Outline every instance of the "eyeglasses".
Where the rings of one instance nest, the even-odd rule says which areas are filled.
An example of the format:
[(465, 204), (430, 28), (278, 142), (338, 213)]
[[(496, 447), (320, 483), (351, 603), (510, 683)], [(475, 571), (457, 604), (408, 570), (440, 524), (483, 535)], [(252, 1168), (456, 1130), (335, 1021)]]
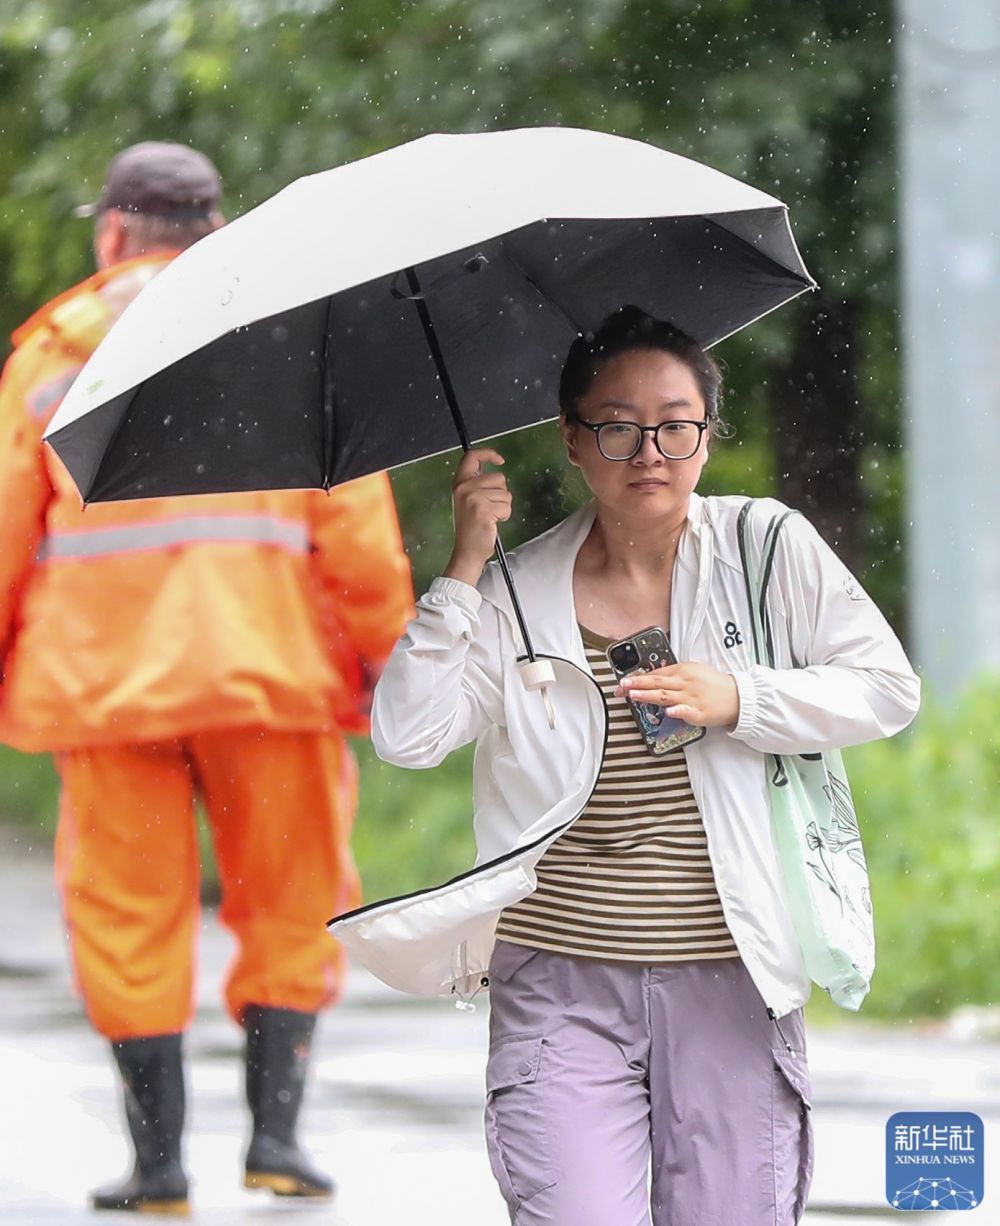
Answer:
[(595, 433), (599, 450), (604, 458), (614, 461), (626, 461), (634, 457), (640, 451), (645, 434), (652, 434), (658, 451), (667, 459), (682, 460), (692, 457), (700, 446), (703, 433), (709, 426), (708, 421), (676, 420), (663, 422), (656, 426), (642, 426), (637, 423), (622, 421), (592, 423), (575, 416), (574, 421)]

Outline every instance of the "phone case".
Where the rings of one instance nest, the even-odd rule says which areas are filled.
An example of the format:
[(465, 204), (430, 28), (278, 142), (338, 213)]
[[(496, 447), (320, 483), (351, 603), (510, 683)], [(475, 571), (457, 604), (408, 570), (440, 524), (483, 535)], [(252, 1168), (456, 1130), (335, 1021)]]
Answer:
[[(677, 662), (670, 647), (667, 633), (660, 626), (653, 626), (612, 644), (606, 651), (612, 668), (619, 679), (637, 672), (647, 672)], [(649, 752), (659, 756), (701, 739), (707, 730), (667, 716), (663, 707), (656, 704), (634, 702), (629, 698), (629, 705)]]

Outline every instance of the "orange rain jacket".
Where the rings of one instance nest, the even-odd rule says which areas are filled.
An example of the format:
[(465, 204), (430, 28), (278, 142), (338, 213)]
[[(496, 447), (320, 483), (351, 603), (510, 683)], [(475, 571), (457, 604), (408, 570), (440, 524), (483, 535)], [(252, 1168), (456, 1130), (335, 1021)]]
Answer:
[(157, 740), (213, 729), (254, 725), (274, 729), (363, 731), (364, 665), (379, 668), (412, 612), (413, 592), (388, 478), (382, 473), (334, 489), (179, 497), (81, 506), (80, 496), (56, 455), (40, 441), (47, 422), (89, 355), (127, 304), (171, 257), (162, 254), (118, 264), (58, 297), (19, 328), (0, 386), (0, 739), (22, 750), (35, 751)]

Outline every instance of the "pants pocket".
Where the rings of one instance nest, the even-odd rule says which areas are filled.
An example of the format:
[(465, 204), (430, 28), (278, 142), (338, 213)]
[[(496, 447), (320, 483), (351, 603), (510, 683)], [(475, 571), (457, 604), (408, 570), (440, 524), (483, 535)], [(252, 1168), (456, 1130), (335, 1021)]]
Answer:
[(772, 1096), (772, 1120), (775, 1226), (795, 1226), (804, 1214), (813, 1170), (813, 1133), (811, 1121), (811, 1088), (805, 1056), (782, 1049), (773, 1049)]
[(496, 943), (489, 963), (488, 974), (491, 984), (504, 984), (510, 981), (514, 975), (536, 957), (541, 951), (536, 948), (498, 939)]
[(492, 1046), (487, 1063), (487, 1102), (485, 1120), (487, 1147), (492, 1170), (512, 1214), (520, 1204), (555, 1182), (551, 1156), (546, 1108), (546, 1087), (541, 1074), (544, 1055), (543, 1039), (539, 1036), (511, 1036), (499, 1040)]

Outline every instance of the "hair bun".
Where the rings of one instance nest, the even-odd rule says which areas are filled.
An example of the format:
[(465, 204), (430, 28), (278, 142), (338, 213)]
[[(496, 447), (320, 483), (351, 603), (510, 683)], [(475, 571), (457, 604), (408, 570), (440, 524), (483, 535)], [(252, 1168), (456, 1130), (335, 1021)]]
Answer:
[(656, 318), (635, 304), (625, 304), (608, 315), (596, 330), (579, 334), (571, 345), (560, 380), (559, 401), (562, 412), (572, 416), (579, 401), (586, 393), (599, 367), (620, 354), (635, 350), (656, 350), (670, 354), (686, 364), (695, 376), (705, 404), (706, 416), (713, 420), (718, 417), (722, 378), (719, 366), (694, 338), (671, 322)]

